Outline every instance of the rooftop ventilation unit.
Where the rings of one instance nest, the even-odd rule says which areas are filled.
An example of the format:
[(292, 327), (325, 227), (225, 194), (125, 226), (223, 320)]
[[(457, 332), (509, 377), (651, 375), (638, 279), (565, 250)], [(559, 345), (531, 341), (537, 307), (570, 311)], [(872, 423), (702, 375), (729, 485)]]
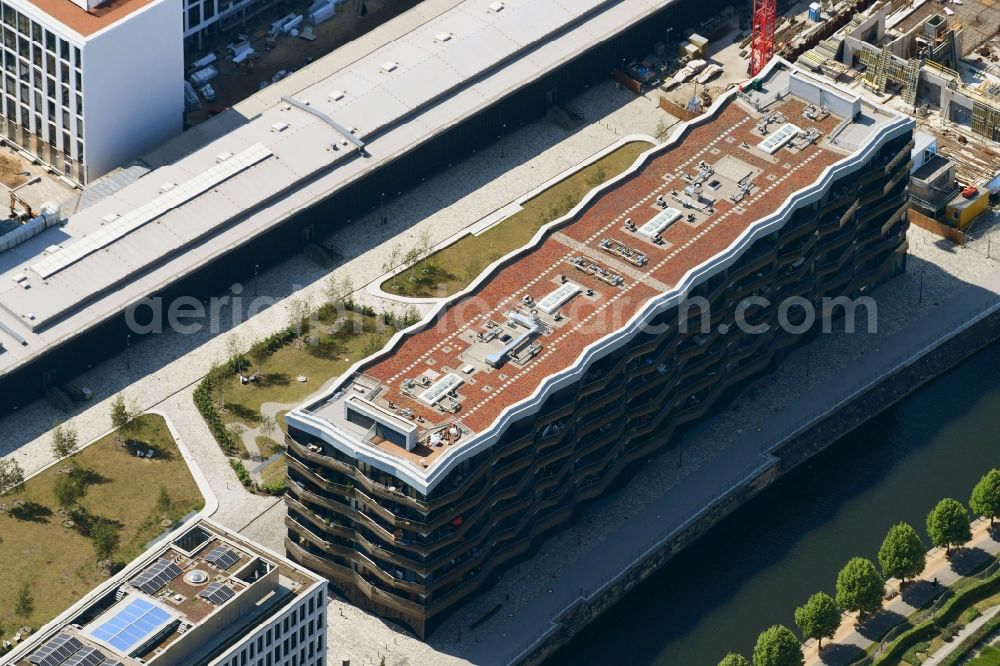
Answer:
[(647, 222), (637, 229), (637, 233), (647, 239), (652, 240), (658, 236), (670, 226), (674, 222), (682, 217), (682, 213), (678, 210), (671, 207), (667, 207)]
[(575, 295), (581, 291), (581, 287), (573, 282), (566, 282), (558, 288), (547, 295), (538, 302), (538, 309), (548, 314), (552, 314)]
[(488, 7), (489, 11), (495, 13), (499, 12), (503, 10), (505, 6), (503, 2), (498, 1), (491, 3)]
[(345, 92), (338, 90), (332, 90), (328, 95), (329, 99), (334, 102), (341, 100), (345, 97)]
[(289, 124), (286, 122), (277, 122), (271, 125), (272, 131), (277, 132), (281, 132), (288, 128)]
[(770, 136), (759, 143), (757, 147), (769, 155), (772, 155), (780, 149), (792, 139), (800, 130), (797, 126), (791, 123), (787, 123), (782, 126)]
[(398, 68), (398, 63), (391, 61), (386, 61), (380, 65), (380, 69), (385, 73), (389, 73), (393, 71)]
[(435, 35), (435, 41), (442, 43), (446, 42), (451, 40), (453, 35), (449, 32), (442, 32)]

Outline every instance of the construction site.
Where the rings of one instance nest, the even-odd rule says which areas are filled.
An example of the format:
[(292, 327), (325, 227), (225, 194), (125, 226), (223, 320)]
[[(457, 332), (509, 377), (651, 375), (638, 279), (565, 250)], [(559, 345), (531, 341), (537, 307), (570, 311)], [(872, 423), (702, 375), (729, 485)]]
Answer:
[[(266, 9), (237, 21), (231, 21), (211, 37), (189, 44), (186, 53), (187, 72), (185, 124), (189, 127), (195, 125), (326, 55), (336, 49), (419, 4), (420, 0), (341, 0), (317, 3), (310, 0), (274, 3)], [(333, 8), (319, 13), (312, 8), (317, 5)]]
[(754, 76), (773, 56), (781, 56), (873, 100), (915, 117), (919, 130), (913, 156), (911, 222), (962, 244), (991, 232), (1000, 193), (1000, 9), (993, 0), (914, 0), (780, 3), (773, 0), (757, 0), (742, 7), (732, 6), (655, 46), (653, 53), (624, 63), (615, 76), (622, 84), (657, 101), (664, 111), (684, 121), (702, 114), (719, 94), (736, 86), (754, 87)]

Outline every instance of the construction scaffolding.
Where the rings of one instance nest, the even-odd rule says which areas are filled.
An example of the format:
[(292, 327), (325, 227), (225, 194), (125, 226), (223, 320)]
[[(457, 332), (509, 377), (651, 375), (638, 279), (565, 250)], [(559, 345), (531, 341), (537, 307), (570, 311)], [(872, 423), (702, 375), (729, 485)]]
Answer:
[(887, 86), (891, 84), (900, 88), (900, 96), (907, 104), (914, 105), (916, 101), (920, 72), (922, 63), (919, 59), (913, 58), (905, 60), (894, 55), (885, 47), (880, 49), (866, 47), (860, 51), (859, 58), (866, 67), (864, 84), (878, 94), (886, 94)]
[(972, 129), (974, 133), (993, 141), (1000, 141), (1000, 96), (981, 95), (973, 97), (972, 120)]

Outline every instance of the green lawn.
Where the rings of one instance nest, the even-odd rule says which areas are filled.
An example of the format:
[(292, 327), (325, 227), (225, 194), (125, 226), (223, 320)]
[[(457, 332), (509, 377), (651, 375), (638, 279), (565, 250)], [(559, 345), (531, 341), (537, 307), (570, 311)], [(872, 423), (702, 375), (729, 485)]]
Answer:
[[(352, 364), (382, 348), (396, 331), (394, 327), (384, 323), (378, 318), (350, 312), (339, 322), (328, 321), (321, 324), (317, 344), (311, 344), (299, 341), (284, 346), (265, 359), (258, 368), (261, 378), (257, 383), (241, 384), (238, 376), (234, 374), (227, 377), (223, 386), (222, 400), (226, 408), (219, 413), (225, 423), (239, 423), (249, 427), (258, 427), (261, 416), (261, 406), (266, 403), (298, 403), (317, 391), (325, 382), (345, 372)], [(301, 374), (307, 381), (300, 383), (297, 379)], [(277, 430), (271, 437), (280, 436)]]
[[(97, 564), (91, 541), (76, 528), (67, 528), (53, 495), (54, 478), (61, 475), (57, 465), (29, 480), (23, 493), (10, 495), (2, 500), (10, 507), (18, 497), (26, 502), (18, 517), (0, 513), (0, 627), (6, 627), (8, 637), (24, 624), (37, 628), (53, 618), (105, 579)], [(140, 459), (119, 446), (113, 435), (90, 446), (75, 456), (76, 461), (91, 472), (87, 493), (80, 502), (93, 518), (101, 517), (120, 525), (120, 546), (113, 559), (119, 562), (128, 562), (143, 552), (145, 544), (164, 531), (160, 520), (175, 521), (189, 512), (202, 508), (204, 501), (162, 418), (153, 414), (137, 417), (138, 426), (131, 439), (141, 443), (141, 448), (157, 450), (154, 460)], [(29, 582), (34, 604), (33, 612), (25, 619), (15, 617), (13, 610), (15, 593), (24, 580)], [(156, 508), (160, 485), (166, 489), (172, 502), (164, 514)]]
[(283, 455), (266, 467), (261, 473), (262, 485), (273, 485), (285, 481), (287, 466)]
[(982, 651), (980, 655), (974, 659), (968, 662), (968, 666), (1000, 666), (1000, 648), (992, 646), (987, 646)]
[(522, 210), (478, 236), (471, 234), (436, 252), (381, 284), (381, 289), (389, 293), (411, 297), (445, 297), (461, 291), (490, 264), (497, 259), (529, 242), (539, 228), (569, 211), (592, 189), (625, 171), (641, 153), (653, 145), (646, 142), (630, 142), (592, 164), (572, 174), (525, 203)]

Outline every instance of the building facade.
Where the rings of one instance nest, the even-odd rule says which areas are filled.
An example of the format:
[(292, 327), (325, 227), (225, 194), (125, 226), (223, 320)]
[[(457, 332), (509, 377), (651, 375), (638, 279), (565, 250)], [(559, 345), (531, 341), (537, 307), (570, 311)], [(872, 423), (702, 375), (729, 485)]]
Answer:
[(0, 132), (6, 141), (78, 184), (84, 184), (147, 151), (181, 130), (183, 107), (183, 59), (180, 0), (120, 0), (87, 6), (64, 0), (4, 0), (0, 5), (3, 34), (3, 99)]
[(709, 112), (642, 156), (631, 171), (594, 191), (564, 219), (552, 223), (528, 246), (498, 261), (465, 292), (447, 301), (430, 319), (397, 336), (383, 352), (358, 364), (325, 394), (287, 415), (289, 484), (286, 548), (289, 558), (320, 573), (353, 602), (426, 636), (442, 616), (489, 582), (510, 561), (531, 551), (543, 535), (568, 523), (579, 504), (598, 497), (654, 453), (670, 446), (677, 429), (707, 414), (732, 391), (765, 370), (814, 327), (809, 313), (840, 297), (857, 298), (905, 268), (907, 194), (913, 121), (775, 62), (766, 72), (761, 92), (726, 94)]
[(247, 21), (265, 11), (284, 2), (286, 0), (184, 0), (183, 6), (184, 38), (185, 46), (191, 49), (202, 49), (207, 40), (218, 33), (245, 27)]
[(122, 571), (14, 649), (5, 662), (21, 666), (58, 666), (62, 663), (177, 666), (326, 666), (326, 581), (211, 521), (199, 520), (160, 548), (152, 548)]

